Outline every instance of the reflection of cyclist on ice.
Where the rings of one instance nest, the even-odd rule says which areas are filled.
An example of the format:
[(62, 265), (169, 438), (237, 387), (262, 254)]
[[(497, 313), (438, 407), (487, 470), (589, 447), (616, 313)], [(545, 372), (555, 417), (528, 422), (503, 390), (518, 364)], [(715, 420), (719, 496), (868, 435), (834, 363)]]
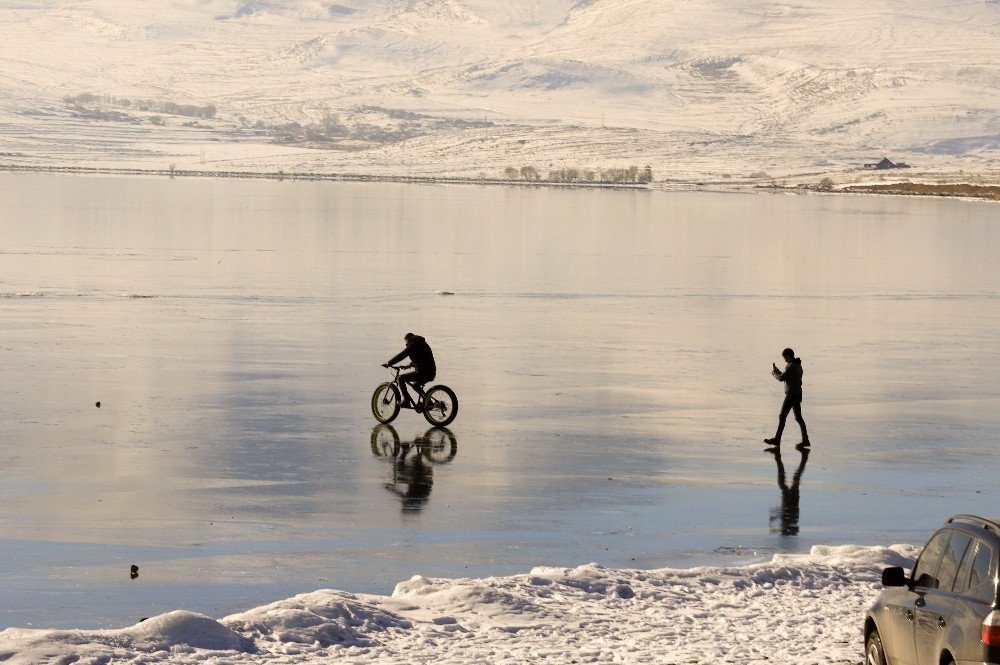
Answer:
[(406, 358), (410, 358), (412, 371), (399, 376), (399, 382), (403, 395), (403, 408), (414, 408), (406, 387), (407, 383), (421, 385), (432, 381), (436, 375), (436, 366), (432, 350), (424, 338), (409, 332), (404, 337), (406, 348), (383, 365), (383, 367), (389, 367)]
[(391, 425), (382, 424), (373, 429), (371, 437), (371, 450), (376, 457), (387, 458), (392, 464), (392, 480), (384, 485), (387, 490), (401, 499), (403, 514), (419, 512), (428, 501), (433, 483), (433, 466), (450, 463), (457, 453), (457, 441), (452, 431), (442, 427), (435, 427), (411, 441), (400, 442), (398, 434)]
[[(402, 504), (401, 508), (404, 513), (419, 512), (428, 501), (433, 483), (433, 470), (431, 465), (425, 463), (424, 457), (421, 453), (420, 447), (426, 444), (426, 439), (421, 438), (411, 442), (405, 442), (402, 446), (399, 453), (393, 461), (393, 475), (392, 482), (385, 485), (387, 490), (400, 497)], [(411, 449), (416, 450), (416, 455), (408, 455)]]

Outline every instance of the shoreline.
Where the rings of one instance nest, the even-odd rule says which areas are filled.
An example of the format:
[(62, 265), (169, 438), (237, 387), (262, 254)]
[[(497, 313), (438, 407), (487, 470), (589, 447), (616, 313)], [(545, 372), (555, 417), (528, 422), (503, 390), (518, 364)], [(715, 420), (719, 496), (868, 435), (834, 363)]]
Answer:
[(244, 179), (249, 180), (389, 183), (435, 185), (465, 185), (560, 188), (565, 189), (609, 189), (712, 192), (721, 193), (832, 194), (928, 197), (1000, 202), (1000, 186), (974, 184), (966, 182), (954, 183), (862, 183), (830, 187), (805, 183), (781, 185), (752, 183), (740, 184), (731, 182), (715, 184), (704, 181), (668, 180), (638, 183), (589, 182), (585, 181), (568, 182), (456, 176), (427, 176), (398, 174), (293, 172), (275, 171), (163, 169), (148, 168), (42, 165), (0, 163), (0, 173), (42, 173), (80, 175)]
[(906, 196), (940, 197), (955, 198), (965, 198), (997, 202), (1000, 201), (1000, 186), (977, 185), (966, 183), (953, 183), (937, 184), (901, 182), (899, 183), (867, 184), (850, 185), (840, 188), (838, 192), (869, 194)]
[(542, 180), (513, 180), (509, 179), (451, 176), (422, 176), (333, 173), (267, 171), (227, 171), (172, 169), (149, 169), (126, 167), (103, 167), (0, 164), (0, 172), (17, 173), (49, 173), (79, 175), (111, 175), (202, 178), (248, 179), (347, 182), (370, 182), (377, 183), (474, 185), (601, 189), (651, 189), (650, 183), (574, 182), (562, 182)]

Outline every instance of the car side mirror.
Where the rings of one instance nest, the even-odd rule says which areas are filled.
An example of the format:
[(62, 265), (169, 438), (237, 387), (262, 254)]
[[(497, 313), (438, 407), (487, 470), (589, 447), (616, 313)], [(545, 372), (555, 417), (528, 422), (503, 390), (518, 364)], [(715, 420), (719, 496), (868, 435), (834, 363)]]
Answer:
[(890, 567), (884, 569), (882, 573), (882, 585), (885, 587), (897, 587), (908, 586), (909, 582), (904, 570), (902, 567)]

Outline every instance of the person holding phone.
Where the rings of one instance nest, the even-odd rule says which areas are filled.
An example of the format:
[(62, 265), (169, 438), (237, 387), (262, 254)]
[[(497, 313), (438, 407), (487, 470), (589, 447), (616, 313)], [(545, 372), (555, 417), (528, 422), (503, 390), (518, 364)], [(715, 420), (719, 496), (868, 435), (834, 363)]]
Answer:
[(802, 391), (803, 371), (801, 359), (797, 358), (791, 348), (787, 348), (782, 351), (782, 356), (786, 364), (784, 370), (779, 369), (776, 364), (772, 363), (772, 375), (779, 381), (785, 383), (785, 398), (781, 408), (777, 430), (773, 438), (765, 439), (765, 443), (771, 446), (779, 446), (788, 413), (793, 412), (796, 421), (800, 427), (802, 436), (801, 447), (809, 447), (810, 443), (805, 422), (802, 416), (801, 407), (803, 395)]

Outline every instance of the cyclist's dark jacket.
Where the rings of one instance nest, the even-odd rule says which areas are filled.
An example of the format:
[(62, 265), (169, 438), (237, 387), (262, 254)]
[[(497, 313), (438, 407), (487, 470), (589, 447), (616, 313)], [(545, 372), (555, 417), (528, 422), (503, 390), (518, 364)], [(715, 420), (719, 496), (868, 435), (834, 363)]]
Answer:
[(407, 343), (407, 347), (401, 352), (388, 361), (388, 365), (394, 365), (405, 358), (409, 358), (413, 366), (420, 374), (432, 376), (436, 374), (436, 366), (432, 350), (423, 337), (414, 334)]
[(785, 383), (785, 393), (801, 396), (802, 390), (803, 370), (800, 358), (793, 358), (793, 360), (786, 365), (784, 372), (776, 369), (772, 372), (776, 379)]

